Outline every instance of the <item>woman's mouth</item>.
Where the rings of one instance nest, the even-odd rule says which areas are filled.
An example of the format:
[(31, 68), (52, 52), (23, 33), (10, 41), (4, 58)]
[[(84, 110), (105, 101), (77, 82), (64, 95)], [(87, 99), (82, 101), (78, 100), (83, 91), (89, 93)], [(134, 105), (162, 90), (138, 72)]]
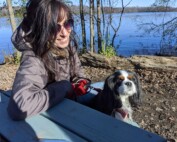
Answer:
[(68, 46), (69, 42), (69, 38), (65, 37), (66, 38), (57, 38), (55, 42), (55, 45), (59, 47), (63, 48), (67, 46)]
[(65, 39), (56, 39), (60, 42), (66, 42), (67, 40), (67, 38), (63, 38)]

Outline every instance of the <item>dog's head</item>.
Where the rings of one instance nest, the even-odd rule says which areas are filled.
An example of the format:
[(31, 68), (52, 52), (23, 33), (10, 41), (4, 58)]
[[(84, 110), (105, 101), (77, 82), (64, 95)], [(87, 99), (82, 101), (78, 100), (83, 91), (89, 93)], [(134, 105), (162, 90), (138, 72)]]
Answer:
[(118, 108), (122, 107), (122, 104), (121, 99), (128, 98), (129, 98), (131, 105), (136, 105), (140, 104), (141, 100), (142, 88), (141, 90), (140, 82), (136, 73), (128, 71), (123, 70), (119, 70), (117, 71), (111, 75), (106, 78), (103, 90), (103, 92), (105, 96), (109, 101), (111, 100), (113, 101), (111, 101), (113, 105), (112, 108)]

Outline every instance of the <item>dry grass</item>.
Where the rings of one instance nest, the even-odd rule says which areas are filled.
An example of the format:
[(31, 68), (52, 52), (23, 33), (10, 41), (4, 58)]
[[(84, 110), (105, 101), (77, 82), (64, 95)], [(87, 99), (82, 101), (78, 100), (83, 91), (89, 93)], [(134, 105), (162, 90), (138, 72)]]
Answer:
[(8, 64), (3, 64), (5, 65), (0, 65), (0, 90), (8, 90), (12, 88), (13, 81), (15, 77), (16, 72), (19, 66), (20, 65)]

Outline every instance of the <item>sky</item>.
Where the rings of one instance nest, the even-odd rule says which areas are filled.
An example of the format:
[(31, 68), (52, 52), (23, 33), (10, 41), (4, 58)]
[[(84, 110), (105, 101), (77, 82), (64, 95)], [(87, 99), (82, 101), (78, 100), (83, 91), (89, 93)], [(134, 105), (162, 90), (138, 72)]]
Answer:
[[(155, 0), (132, 0), (129, 6), (140, 6), (138, 7), (143, 6), (141, 7), (146, 6), (151, 6)], [(80, 0), (70, 0), (74, 2), (73, 3), (74, 5), (78, 5), (79, 1)], [(3, 2), (7, 1), (5, 0), (0, 0), (0, 6), (4, 5), (3, 4)], [(127, 3), (131, 0), (124, 0), (124, 5), (126, 5), (126, 3)], [(87, 4), (89, 0), (82, 0), (85, 1), (84, 4), (86, 2)], [(17, 0), (12, 0), (15, 1), (19, 1)]]

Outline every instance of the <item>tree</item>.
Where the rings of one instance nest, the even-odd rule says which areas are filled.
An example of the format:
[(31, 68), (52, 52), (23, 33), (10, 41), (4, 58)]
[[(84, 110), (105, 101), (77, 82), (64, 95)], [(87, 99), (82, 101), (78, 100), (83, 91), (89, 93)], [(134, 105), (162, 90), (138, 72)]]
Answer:
[(26, 11), (26, 6), (25, 8), (27, 1), (28, 0), (17, 0), (19, 1), (14, 1), (14, 5), (15, 4), (20, 6), (20, 10), (19, 8), (15, 13), (16, 16), (20, 18), (20, 21), (22, 19), (24, 14)]
[[(112, 39), (111, 46), (114, 47), (114, 41), (117, 35), (120, 28), (122, 22), (122, 18), (125, 8), (130, 4), (132, 0), (130, 0), (125, 6), (124, 4), (124, 0), (121, 0), (121, 5), (122, 7), (119, 19), (119, 22), (117, 27), (114, 26), (112, 22), (112, 14), (110, 14), (110, 25), (114, 32)], [(109, 0), (109, 4), (111, 8), (111, 13), (115, 12), (113, 11), (113, 7), (111, 1), (112, 0)]]
[(85, 24), (84, 14), (83, 7), (83, 0), (80, 0), (80, 14), (81, 22), (82, 34), (82, 38), (83, 52), (85, 53), (87, 49), (86, 41), (86, 37)]
[(97, 30), (98, 44), (98, 52), (101, 52), (102, 50), (102, 40), (101, 27), (101, 9), (100, 0), (97, 0)]
[(163, 22), (159, 24), (153, 23), (155, 22), (143, 23), (139, 24), (139, 26), (147, 32), (145, 33), (155, 33), (159, 35), (161, 34), (160, 48), (160, 52), (158, 52), (162, 55), (166, 55), (166, 53), (164, 53), (168, 50), (171, 50), (171, 53), (167, 55), (176, 55), (177, 53), (177, 21), (177, 17), (174, 17), (167, 21), (165, 19), (166, 12), (170, 6), (175, 4), (176, 2), (176, 0), (155, 0), (154, 4), (151, 6), (157, 8), (162, 7), (166, 9), (164, 13), (164, 17), (162, 21)]
[(13, 7), (12, 9), (12, 4), (11, 0), (6, 0), (9, 13), (10, 20), (12, 31), (14, 32), (16, 28), (16, 24), (14, 16)]
[(90, 50), (93, 54), (94, 50), (94, 0), (90, 0)]
[[(12, 29), (13, 33), (14, 32), (16, 28), (16, 24), (13, 10), (12, 5), (12, 4), (11, 0), (6, 0), (9, 12), (10, 21)], [(22, 54), (18, 51), (16, 51), (13, 55), (13, 59), (14, 63), (19, 63), (21, 55)]]

